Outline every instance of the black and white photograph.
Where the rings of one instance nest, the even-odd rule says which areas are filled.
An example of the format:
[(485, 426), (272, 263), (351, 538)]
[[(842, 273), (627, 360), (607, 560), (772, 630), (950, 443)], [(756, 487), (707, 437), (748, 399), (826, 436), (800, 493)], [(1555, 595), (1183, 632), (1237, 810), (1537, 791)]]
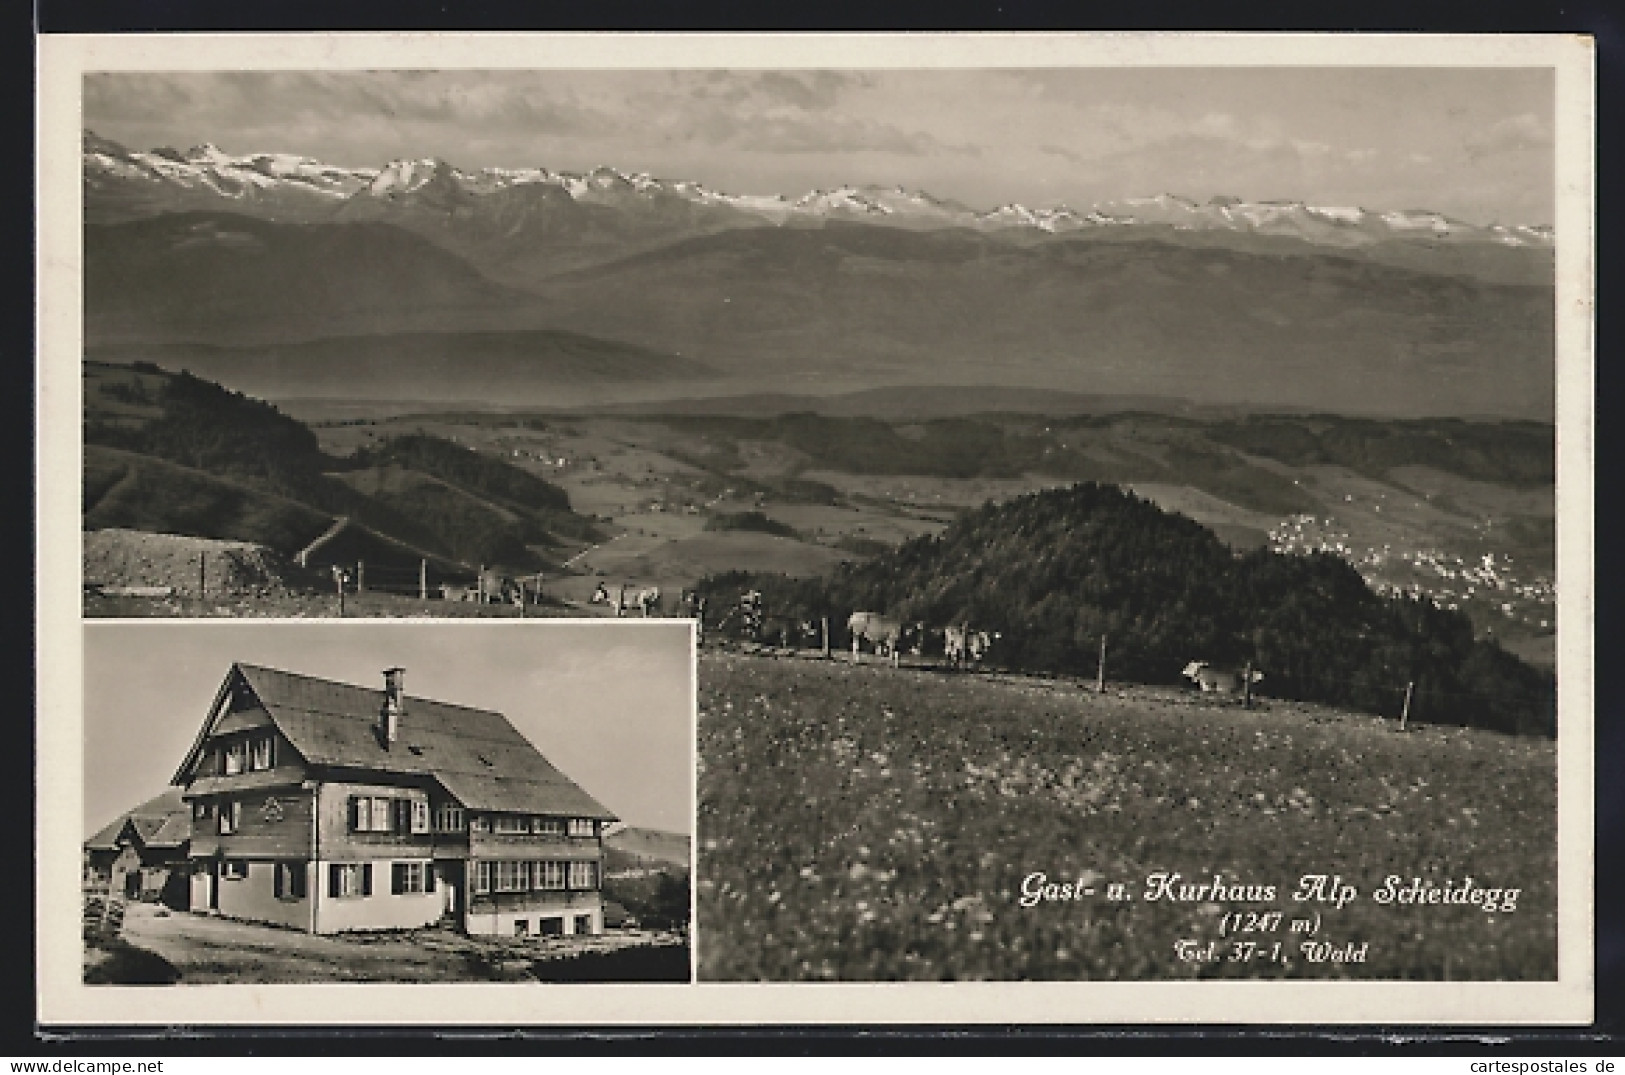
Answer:
[[(52, 456), (79, 500), (53, 493), (58, 526), (79, 528), (78, 587), (53, 614), (83, 625), (85, 979), (128, 972), (235, 981), (211, 946), (242, 930), (297, 937), (258, 980), (564, 980), (572, 967), (655, 967), (646, 936), (679, 934), (696, 982), (668, 1009), (676, 1019), (1259, 1021), (1584, 1018), (1590, 1014), (1590, 547), (1591, 52), (1575, 38), (964, 35), (423, 37), (312, 48), (310, 41), (78, 44), (61, 79), (53, 154), (78, 248), (44, 319), (64, 340), (45, 360), (83, 433)], [(659, 757), (693, 767), (693, 813), (647, 821), (523, 722), (565, 701), (513, 692), (480, 639), (562, 630), (582, 660), (620, 632), (691, 632), (693, 742)], [(547, 794), (479, 797), (390, 738), (392, 668), (412, 680), (406, 714), (467, 705), (521, 740), (498, 764), (545, 765)], [(208, 650), (149, 780), (105, 783), (98, 759), (130, 732), (120, 671), (177, 643)], [(536, 853), (483, 865), (468, 827), (442, 862), (440, 810), (471, 824), (527, 824)], [(283, 829), (420, 857), (358, 870), (318, 846), (251, 837), (281, 800)], [(642, 727), (629, 666), (604, 676), (578, 729)], [(356, 631), (367, 657), (308, 640), (310, 661), (232, 649), (268, 617), (279, 641)], [(559, 824), (602, 855), (593, 887), (539, 849)], [(309, 691), (342, 709), (353, 752), (290, 717)], [(874, 983), (1011, 983), (1012, 992), (865, 990)], [(445, 639), (412, 660), (383, 652), (395, 635)], [(286, 756), (297, 793), (264, 791)]]
[(85, 818), (99, 827), (84, 840), (84, 981), (105, 985), (201, 984), (689, 981), (693, 715), (691, 645), (685, 625), (192, 623), (94, 624), (86, 628)]

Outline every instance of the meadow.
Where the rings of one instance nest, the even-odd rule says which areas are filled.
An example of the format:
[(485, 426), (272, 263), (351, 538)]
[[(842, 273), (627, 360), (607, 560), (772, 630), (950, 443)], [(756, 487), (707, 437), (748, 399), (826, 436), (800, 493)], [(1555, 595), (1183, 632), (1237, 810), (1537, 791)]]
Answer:
[[(1104, 695), (1076, 682), (782, 658), (706, 649), (699, 664), (698, 975), (712, 981), (1115, 980), (1258, 977), (1537, 981), (1556, 977), (1556, 792), (1554, 743), (1469, 729), (1414, 726), (1402, 734), (1392, 719), (1267, 698), (1250, 710), (1175, 689), (1109, 685)], [(1472, 906), (1378, 904), (1373, 897), (1389, 875), (1442, 887), (1447, 881), (1521, 890), (1511, 913)], [(1149, 899), (1151, 874), (1178, 872), (1183, 883), (1274, 887), (1270, 899)], [(1359, 893), (1344, 905), (1292, 898), (1303, 874), (1335, 875)], [(1083, 883), (1094, 895), (1021, 907), (1024, 883), (1041, 871), (1051, 883)], [(1365, 962), (1310, 962), (1299, 947), (1304, 941), (1365, 945)], [(1274, 929), (1235, 935), (1233, 912), (1282, 913)], [(1216, 961), (1184, 961), (1175, 955), (1178, 940), (1218, 941)], [(1238, 939), (1283, 952), (1238, 963), (1223, 958)], [(1291, 933), (1294, 918), (1313, 921), (1316, 933)], [(1106, 898), (1115, 883), (1132, 898)]]

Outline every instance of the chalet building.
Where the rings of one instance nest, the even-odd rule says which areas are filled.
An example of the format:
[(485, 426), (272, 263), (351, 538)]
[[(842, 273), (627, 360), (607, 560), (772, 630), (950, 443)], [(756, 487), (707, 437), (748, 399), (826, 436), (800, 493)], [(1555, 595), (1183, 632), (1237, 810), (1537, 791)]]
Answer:
[(85, 842), (85, 883), (131, 899), (160, 900), (181, 908), (184, 904), (191, 822), (190, 810), (177, 788), (172, 788), (119, 817)]
[(280, 924), (316, 933), (420, 927), (446, 919), (469, 933), (492, 935), (597, 934), (603, 930), (603, 828), (617, 818), (551, 764), (501, 714), (404, 695), (402, 669), (388, 669), (378, 690), (247, 665), (231, 666), (196, 740), (173, 778), (190, 807), (191, 910)]

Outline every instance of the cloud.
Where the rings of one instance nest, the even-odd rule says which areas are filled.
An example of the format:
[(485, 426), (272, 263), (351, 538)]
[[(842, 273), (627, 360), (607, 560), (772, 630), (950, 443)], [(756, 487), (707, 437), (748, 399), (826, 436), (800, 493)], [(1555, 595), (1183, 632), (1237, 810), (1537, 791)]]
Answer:
[(1075, 152), (1060, 146), (1045, 144), (1038, 147), (1040, 152), (1076, 163), (1082, 163), (1086, 158)]
[(1547, 149), (1555, 143), (1549, 119), (1544, 121), (1534, 113), (1527, 112), (1498, 121), (1479, 133), (1469, 136), (1463, 146), (1470, 160), (1476, 162), (1482, 158), (1505, 153)]

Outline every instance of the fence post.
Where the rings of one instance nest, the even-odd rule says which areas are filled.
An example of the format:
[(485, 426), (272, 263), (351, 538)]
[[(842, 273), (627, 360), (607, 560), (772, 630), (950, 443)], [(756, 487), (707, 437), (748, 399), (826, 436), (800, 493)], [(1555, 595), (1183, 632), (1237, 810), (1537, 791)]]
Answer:
[(1107, 636), (1103, 634), (1101, 640), (1099, 661), (1097, 671), (1097, 693), (1105, 693), (1105, 673), (1107, 649)]
[(829, 622), (828, 615), (820, 617), (821, 641), (821, 655), (825, 660), (831, 657), (830, 643)]
[(1407, 685), (1405, 692), (1400, 721), (1400, 730), (1404, 731), (1407, 725), (1409, 712), (1411, 704), (1414, 686), (1414, 681), (1409, 681)]
[(486, 599), (485, 580), (485, 566), (482, 562), (479, 566), (479, 573), (477, 577), (477, 602), (482, 605), (487, 603)]
[(1246, 662), (1243, 675), (1243, 706), (1246, 708), (1251, 708), (1252, 662), (1250, 660)]
[(334, 564), (333, 573), (334, 577), (339, 599), (339, 614), (341, 618), (345, 615), (345, 598), (344, 575), (343, 569)]
[(358, 594), (365, 592), (365, 568), (364, 559), (358, 559), (357, 564), (357, 590)]
[(420, 560), (419, 584), (420, 594), (420, 600), (427, 600), (427, 564), (426, 557)]

